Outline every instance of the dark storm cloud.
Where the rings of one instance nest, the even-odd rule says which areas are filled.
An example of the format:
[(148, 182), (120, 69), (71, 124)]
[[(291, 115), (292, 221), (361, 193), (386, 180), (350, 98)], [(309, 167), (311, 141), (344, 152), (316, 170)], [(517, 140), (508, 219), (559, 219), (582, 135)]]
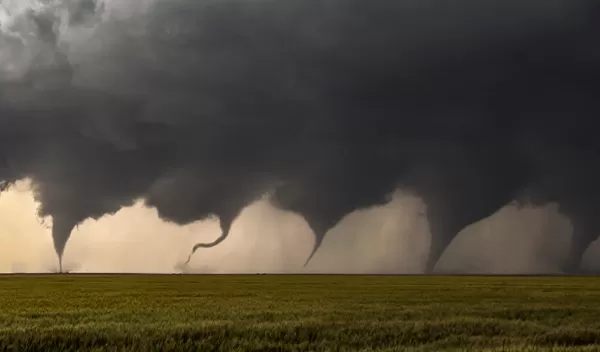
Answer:
[(567, 216), (586, 224), (575, 238), (595, 238), (595, 212), (597, 142), (594, 137), (599, 54), (596, 38), (598, 7), (593, 1), (414, 1), (220, 0), (216, 1), (158, 0), (142, 14), (110, 19), (106, 7), (90, 1), (66, 1), (69, 17), (54, 8), (22, 15), (0, 39), (0, 124), (0, 176), (9, 181), (28, 176), (33, 179), (41, 214), (54, 218), (53, 238), (60, 257), (72, 228), (86, 218), (112, 213), (142, 197), (163, 219), (183, 224), (215, 215), (221, 221), (222, 237), (213, 244), (199, 244), (195, 249), (220, 243), (243, 208), (266, 194), (276, 206), (302, 214), (316, 235), (316, 251), (328, 230), (355, 209), (385, 204), (396, 187), (412, 190), (425, 200), (432, 233), (431, 256), (426, 268), (431, 271), (442, 252), (463, 227), (488, 216), (510, 201), (524, 199), (539, 204), (557, 200)]

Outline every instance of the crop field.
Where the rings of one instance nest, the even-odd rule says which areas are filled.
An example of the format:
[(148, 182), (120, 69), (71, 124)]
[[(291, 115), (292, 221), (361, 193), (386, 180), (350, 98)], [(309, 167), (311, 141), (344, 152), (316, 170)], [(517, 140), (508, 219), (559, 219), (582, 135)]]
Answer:
[(342, 350), (375, 351), (469, 351), (476, 350), (499, 351), (600, 351), (600, 278), (590, 277), (366, 276), (234, 275), (212, 276), (176, 275), (70, 275), (0, 275), (0, 350), (39, 351), (43, 350), (64, 351), (84, 350), (103, 351), (306, 351), (337, 351)]

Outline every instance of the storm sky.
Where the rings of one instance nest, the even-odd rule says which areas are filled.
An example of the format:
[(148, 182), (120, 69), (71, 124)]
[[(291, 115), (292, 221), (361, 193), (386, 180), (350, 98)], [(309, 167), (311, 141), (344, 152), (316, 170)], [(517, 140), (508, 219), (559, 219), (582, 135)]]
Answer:
[[(428, 230), (417, 236), (416, 249), (425, 242), (425, 260), (416, 262), (430, 272), (459, 232), (509, 206), (546, 207), (556, 203), (556, 211), (571, 222), (572, 245), (559, 269), (575, 270), (584, 251), (600, 232), (600, 222), (596, 220), (599, 168), (597, 159), (600, 143), (596, 138), (600, 74), (599, 7), (595, 1), (424, 1), (301, 0), (2, 1), (0, 15), (0, 179), (9, 184), (29, 178), (40, 218), (51, 217), (53, 245), (60, 258), (75, 226), (114, 213), (116, 218), (133, 205), (176, 227), (218, 219), (222, 247), (249, 205), (266, 207), (269, 212), (298, 216), (309, 235), (292, 236), (293, 229), (261, 238), (259, 228), (237, 236), (254, 233), (260, 243), (292, 240), (308, 244), (307, 256), (331, 236), (350, 237), (349, 230), (338, 234), (335, 226), (357, 212), (376, 212), (391, 206), (399, 190), (422, 200), (425, 210), (412, 212), (413, 216), (428, 223)], [(356, 257), (367, 256), (382, 232), (366, 228)], [(538, 230), (554, 244), (561, 235), (552, 230)], [(389, 220), (405, 219), (401, 212), (389, 212)], [(554, 252), (540, 244), (542, 254)], [(509, 242), (519, 240), (499, 232)], [(154, 241), (139, 240), (139, 248)], [(543, 215), (536, 222), (549, 222)]]

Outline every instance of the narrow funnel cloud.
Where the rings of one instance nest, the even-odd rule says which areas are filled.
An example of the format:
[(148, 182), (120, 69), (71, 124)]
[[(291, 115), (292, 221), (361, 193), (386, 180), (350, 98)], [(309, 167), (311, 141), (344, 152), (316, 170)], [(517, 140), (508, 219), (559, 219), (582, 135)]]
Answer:
[(53, 216), (52, 235), (53, 240), (55, 249), (58, 256), (59, 268), (59, 272), (62, 273), (63, 269), (62, 262), (63, 264), (63, 256), (67, 241), (72, 231), (75, 227), (77, 225), (78, 221), (68, 217), (69, 216), (57, 216)]
[(217, 239), (209, 243), (198, 243), (193, 246), (192, 250), (187, 259), (184, 263), (184, 265), (187, 265), (196, 251), (201, 248), (211, 248), (216, 246), (222, 242), (228, 237), (230, 229), (232, 224), (232, 220), (229, 220), (224, 217), (219, 217), (220, 220), (221, 234)]

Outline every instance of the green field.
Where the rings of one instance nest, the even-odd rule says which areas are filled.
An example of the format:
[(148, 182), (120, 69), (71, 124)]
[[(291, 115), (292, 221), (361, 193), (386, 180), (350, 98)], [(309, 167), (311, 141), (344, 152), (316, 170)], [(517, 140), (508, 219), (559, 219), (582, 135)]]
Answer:
[(389, 276), (294, 276), (256, 275), (252, 276), (130, 275), (70, 275), (12, 276), (0, 276), (0, 350), (39, 351), (43, 350), (146, 351), (195, 351), (199, 350), (242, 351), (332, 351), (336, 350), (389, 351), (405, 350), (424, 351), (518, 350), (600, 351), (600, 277), (461, 277)]

